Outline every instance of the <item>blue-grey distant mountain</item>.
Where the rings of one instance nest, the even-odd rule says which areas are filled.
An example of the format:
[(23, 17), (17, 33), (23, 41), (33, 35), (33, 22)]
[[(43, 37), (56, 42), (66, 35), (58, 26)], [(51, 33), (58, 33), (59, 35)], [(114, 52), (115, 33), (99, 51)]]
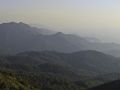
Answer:
[(50, 32), (50, 31), (46, 29), (42, 28), (39, 29), (39, 28), (32, 27), (28, 25), (21, 22), (20, 23), (10, 22), (11, 23), (6, 23), (0, 24), (0, 53), (10, 54), (15, 53), (26, 51), (54, 51), (68, 53), (74, 52), (82, 50), (96, 50), (110, 54), (114, 55), (118, 55), (119, 57), (119, 53), (116, 53), (120, 51), (120, 45), (110, 43), (92, 42), (87, 39), (84, 38), (76, 35), (69, 34), (65, 34), (60, 32), (53, 34), (53, 31), (51, 35)]
[[(58, 33), (50, 35), (46, 35), (42, 33), (39, 32), (43, 32), (44, 32), (44, 28), (43, 30), (37, 28), (38, 29), (36, 31), (36, 28), (31, 27), (29, 25), (22, 23), (18, 23), (12, 22), (10, 23), (6, 23), (0, 24), (0, 49), (1, 53), (13, 53), (26, 51), (37, 50), (35, 51), (47, 50), (63, 52), (71, 52), (78, 51), (80, 46), (81, 47), (83, 47), (79, 45), (79, 46), (73, 43), (75, 42), (73, 42), (75, 39), (77, 43), (76, 37), (75, 37), (71, 35), (66, 35), (62, 33)], [(84, 40), (83, 38), (81, 41), (82, 44), (82, 40)], [(38, 32), (38, 30), (39, 30), (41, 31)], [(78, 40), (78, 37), (77, 38)]]

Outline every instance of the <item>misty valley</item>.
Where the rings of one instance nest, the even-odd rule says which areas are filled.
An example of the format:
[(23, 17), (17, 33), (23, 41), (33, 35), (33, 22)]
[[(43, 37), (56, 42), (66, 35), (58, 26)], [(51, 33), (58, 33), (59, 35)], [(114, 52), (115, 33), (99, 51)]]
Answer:
[(51, 30), (44, 28), (37, 28), (21, 22), (19, 23), (14, 22), (10, 22), (8, 23), (4, 23), (0, 24), (0, 90), (119, 90), (120, 88), (120, 44), (96, 41), (89, 38), (82, 37), (74, 34), (66, 34), (62, 32), (55, 32)]

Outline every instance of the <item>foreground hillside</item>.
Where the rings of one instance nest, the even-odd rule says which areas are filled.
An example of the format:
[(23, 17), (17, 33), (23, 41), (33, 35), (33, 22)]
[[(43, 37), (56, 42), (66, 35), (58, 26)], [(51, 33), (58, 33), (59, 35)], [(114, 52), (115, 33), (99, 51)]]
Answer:
[(0, 71), (0, 90), (85, 90), (86, 87), (87, 89), (87, 85), (84, 83), (79, 81), (79, 83), (68, 80), (61, 77), (51, 75), (47, 74), (41, 74), (37, 75), (32, 73), (19, 73), (7, 71), (8, 72), (4, 71)]
[(27, 82), (24, 83), (22, 82), (26, 80), (22, 79), (22, 76), (20, 81), (20, 79), (16, 79), (18, 78), (12, 73), (4, 72), (0, 72), (0, 90), (38, 90), (36, 89), (32, 86), (27, 83)]
[[(16, 54), (17, 55), (0, 56), (0, 70), (1, 80), (4, 84), (5, 89), (6, 88), (11, 88), (11, 86), (16, 89), (14, 90), (19, 90), (19, 88), (25, 88), (21, 90), (85, 90), (92, 87), (105, 83), (109, 81), (120, 79), (113, 76), (119, 75), (119, 73), (120, 63), (119, 58), (116, 58), (110, 55), (107, 55), (103, 53), (95, 51), (89, 51), (84, 51), (72, 53), (67, 53), (69, 54), (64, 53), (50, 52), (51, 51), (35, 52), (34, 51), (28, 52), (24, 52)], [(10, 90), (12, 89), (7, 89)]]

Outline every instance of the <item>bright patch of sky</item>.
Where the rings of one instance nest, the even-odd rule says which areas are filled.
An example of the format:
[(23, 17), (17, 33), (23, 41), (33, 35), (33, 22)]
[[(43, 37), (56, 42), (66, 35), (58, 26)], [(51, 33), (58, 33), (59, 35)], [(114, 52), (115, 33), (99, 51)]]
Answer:
[(67, 32), (79, 33), (83, 35), (89, 35), (99, 37), (106, 39), (106, 38), (109, 39), (109, 38), (113, 40), (120, 41), (119, 32), (120, 34), (120, 0), (0, 0), (0, 22), (18, 21), (19, 22), (20, 21), (31, 24), (41, 25), (48, 26), (56, 28), (65, 28), (61, 30)]

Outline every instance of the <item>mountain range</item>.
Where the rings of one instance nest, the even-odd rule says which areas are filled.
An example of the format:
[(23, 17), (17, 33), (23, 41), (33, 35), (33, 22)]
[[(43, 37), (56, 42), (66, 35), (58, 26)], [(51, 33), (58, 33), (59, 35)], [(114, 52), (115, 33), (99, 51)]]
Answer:
[[(40, 28), (32, 27), (29, 25), (21, 22), (19, 23), (12, 22), (8, 23), (4, 23), (0, 24), (0, 89), (5, 90), (88, 90), (108, 90), (109, 87), (112, 90), (114, 90), (111, 88), (117, 88), (119, 84), (119, 81), (115, 81), (120, 79), (120, 60), (119, 56), (120, 46), (119, 44), (111, 43), (103, 43), (94, 38), (86, 38), (71, 34), (65, 34), (61, 32), (54, 32), (44, 28)], [(113, 81), (112, 83), (107, 83), (110, 82)]]
[[(120, 49), (120, 45), (119, 44), (109, 43), (95, 42), (91, 42), (91, 40), (75, 35), (71, 34), (65, 34), (61, 32), (53, 33), (54, 32), (43, 28), (38, 29), (40, 28), (31, 27), (30, 25), (22, 23), (23, 22), (18, 23), (12, 22), (9, 23), (4, 23), (0, 24), (0, 53), (3, 54), (15, 54), (20, 52), (29, 51), (53, 51), (67, 53), (75, 52), (85, 50), (95, 50), (116, 56), (120, 56), (119, 53)], [(50, 33), (51, 31), (51, 35)]]

